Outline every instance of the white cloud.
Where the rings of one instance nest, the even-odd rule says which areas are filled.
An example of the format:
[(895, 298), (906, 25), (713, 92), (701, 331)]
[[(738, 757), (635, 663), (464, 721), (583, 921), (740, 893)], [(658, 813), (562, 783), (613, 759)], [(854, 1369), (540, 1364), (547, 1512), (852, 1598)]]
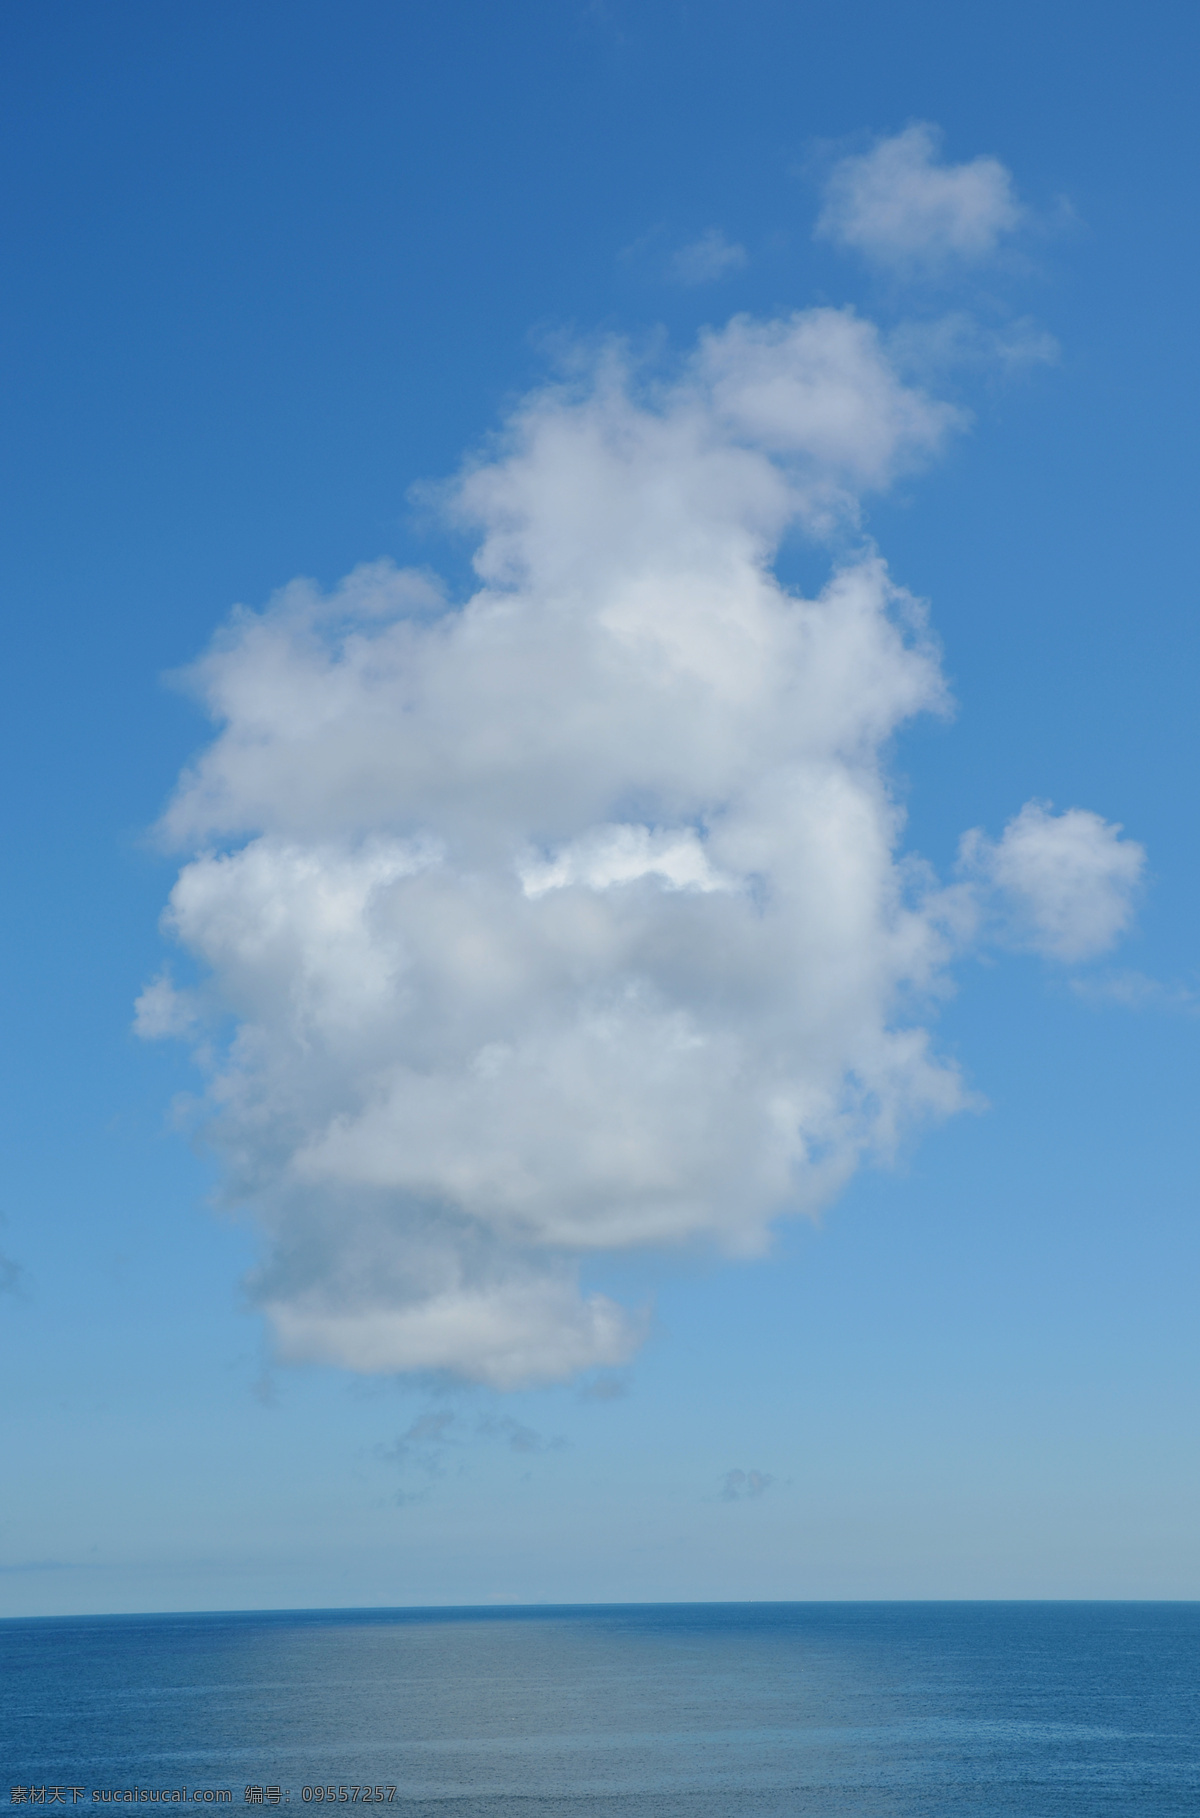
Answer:
[(738, 889), (737, 880), (715, 873), (698, 832), (692, 828), (662, 833), (643, 826), (622, 825), (598, 828), (563, 848), (547, 861), (533, 859), (518, 869), (525, 895), (532, 897), (570, 885), (583, 885), (597, 891), (647, 878), (657, 879), (665, 889)]
[(721, 229), (712, 226), (694, 242), (676, 251), (671, 261), (671, 274), (678, 282), (688, 285), (699, 285), (715, 281), (746, 265), (747, 257), (744, 247), (728, 239)]
[(168, 974), (164, 972), (146, 986), (135, 1001), (134, 1031), (142, 1039), (153, 1040), (185, 1037), (198, 1021), (198, 1010), (190, 995), (177, 989)]
[(766, 323), (738, 315), (721, 332), (702, 335), (696, 366), (716, 428), (730, 437), (788, 462), (792, 493), (783, 500), (789, 515), (800, 513), (813, 528), (826, 528), (840, 515), (850, 515), (860, 494), (886, 489), (896, 477), (924, 463), (941, 445), (949, 431), (964, 425), (963, 413), (900, 380), (874, 326), (847, 310), (815, 309)]
[[(615, 355), (601, 357), (589, 382), (538, 392), (517, 412), (501, 450), (460, 476), (451, 509), (478, 532), (476, 594), (452, 609), (429, 580), (374, 564), (328, 595), (295, 581), (260, 614), (239, 611), (190, 675), (220, 729), (170, 804), (164, 828), (187, 854), (169, 906), (170, 931), (210, 975), (209, 994), (236, 1022), (210, 1083), (211, 1139), (225, 1160), (228, 1194), (255, 1207), (268, 1248), (253, 1287), (285, 1356), (370, 1372), (441, 1371), (507, 1388), (624, 1362), (642, 1339), (647, 1318), (579, 1285), (587, 1261), (649, 1248), (761, 1254), (776, 1216), (816, 1210), (865, 1158), (886, 1157), (908, 1130), (956, 1110), (965, 1094), (911, 1007), (943, 984), (947, 960), (972, 911), (968, 886), (945, 892), (898, 852), (903, 820), (889, 792), (882, 754), (906, 719), (943, 707), (943, 680), (919, 610), (870, 553), (839, 568), (814, 600), (787, 592), (770, 567), (783, 533), (853, 524), (859, 497), (930, 457), (957, 418), (897, 378), (872, 326), (843, 311), (819, 310), (707, 334), (673, 383), (641, 388)], [(1008, 834), (983, 868), (1029, 881), (1038, 866)], [(171, 1025), (173, 1001), (159, 984), (141, 1002), (147, 1034)], [(1069, 941), (1042, 885), (1029, 885), (1054, 939)]]
[(1007, 825), (998, 844), (976, 830), (964, 837), (961, 856), (966, 870), (985, 881), (997, 893), (1012, 941), (1052, 959), (1070, 962), (1090, 959), (1110, 949), (1132, 922), (1136, 893), (1145, 869), (1145, 849), (1135, 841), (1121, 837), (1122, 828), (1078, 807), (1055, 816), (1042, 804), (1030, 802)]
[(940, 134), (930, 124), (916, 123), (893, 137), (880, 140), (869, 153), (841, 159), (830, 172), (816, 234), (855, 250), (878, 263), (896, 268), (945, 264), (952, 260), (978, 261), (994, 253), (1002, 238), (1013, 231), (1023, 217), (1008, 169), (994, 157), (982, 156), (958, 165), (939, 161)]

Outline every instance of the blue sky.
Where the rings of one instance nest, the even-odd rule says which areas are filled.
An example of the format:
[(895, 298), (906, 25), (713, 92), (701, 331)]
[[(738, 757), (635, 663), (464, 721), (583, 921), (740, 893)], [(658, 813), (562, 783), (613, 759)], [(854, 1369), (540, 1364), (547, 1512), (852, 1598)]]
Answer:
[[(1194, 559), (1196, 23), (1190, 8), (738, 4), (311, 5), (10, 8), (3, 25), (3, 355), (8, 826), (1, 1334), (8, 1469), (0, 1527), (0, 1612), (14, 1613), (551, 1599), (1199, 1595), (1196, 1445)], [(929, 608), (930, 642), (870, 559)], [(892, 1036), (928, 1030), (927, 1063)]]

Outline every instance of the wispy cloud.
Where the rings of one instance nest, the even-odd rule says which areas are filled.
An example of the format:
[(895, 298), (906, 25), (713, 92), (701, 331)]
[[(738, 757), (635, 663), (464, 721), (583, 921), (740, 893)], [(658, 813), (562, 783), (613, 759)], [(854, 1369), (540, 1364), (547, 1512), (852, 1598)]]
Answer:
[(390, 1446), (382, 1448), (381, 1457), (401, 1465), (414, 1462), (429, 1475), (441, 1475), (441, 1458), (446, 1446), (457, 1442), (463, 1424), (460, 1415), (449, 1409), (428, 1410), (416, 1418)]
[(1121, 1007), (1129, 1010), (1194, 1015), (1200, 1013), (1200, 993), (1195, 988), (1177, 983), (1166, 983), (1135, 970), (1119, 970), (1083, 976), (1069, 980), (1070, 991), (1084, 1002), (1097, 1007)]
[(561, 1435), (547, 1436), (511, 1416), (486, 1414), (470, 1419), (463, 1413), (449, 1408), (433, 1408), (418, 1416), (392, 1444), (375, 1448), (375, 1455), (384, 1462), (398, 1466), (405, 1475), (416, 1469), (427, 1482), (415, 1489), (407, 1482), (393, 1498), (401, 1506), (428, 1500), (435, 1481), (445, 1477), (449, 1468), (446, 1456), (452, 1452), (463, 1456), (475, 1442), (496, 1441), (518, 1456), (529, 1457), (557, 1453), (567, 1449), (568, 1441)]
[(716, 281), (746, 266), (747, 258), (745, 247), (729, 240), (720, 228), (710, 227), (695, 241), (677, 250), (672, 257), (669, 269), (674, 280), (686, 285), (702, 285)]
[(965, 311), (955, 311), (931, 320), (904, 321), (891, 331), (886, 345), (900, 370), (928, 385), (942, 383), (948, 375), (969, 371), (998, 374), (1002, 379), (1018, 376), (1040, 366), (1055, 364), (1062, 353), (1056, 338), (1027, 316), (996, 323), (982, 322)]
[(726, 1501), (751, 1500), (761, 1498), (776, 1481), (772, 1475), (755, 1470), (732, 1469), (726, 1472), (721, 1479), (720, 1499)]
[(563, 1436), (546, 1437), (535, 1430), (511, 1417), (484, 1417), (478, 1422), (475, 1431), (482, 1436), (499, 1438), (513, 1451), (520, 1454), (539, 1454), (564, 1450), (568, 1443)]

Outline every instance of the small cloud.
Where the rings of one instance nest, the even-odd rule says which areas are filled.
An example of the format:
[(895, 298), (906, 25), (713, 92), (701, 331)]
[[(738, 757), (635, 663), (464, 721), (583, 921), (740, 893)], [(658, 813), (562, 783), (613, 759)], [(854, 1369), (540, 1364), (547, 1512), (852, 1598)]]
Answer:
[(1145, 850), (1137, 841), (1121, 837), (1122, 828), (1087, 810), (1073, 808), (1055, 816), (1048, 805), (1031, 801), (1008, 823), (999, 842), (992, 842), (978, 828), (965, 835), (960, 845), (960, 868), (992, 893), (1002, 936), (1013, 946), (1067, 963), (1091, 959), (1108, 950), (1130, 926), (1146, 860)]
[(724, 1473), (719, 1499), (727, 1501), (761, 1498), (776, 1481), (772, 1475), (755, 1470), (746, 1471), (735, 1469)]
[(713, 282), (747, 265), (747, 255), (743, 246), (728, 239), (721, 229), (712, 226), (694, 242), (676, 251), (670, 263), (670, 274), (677, 282), (691, 286)]
[(168, 973), (164, 972), (146, 986), (135, 1002), (134, 1032), (142, 1039), (151, 1040), (184, 1037), (198, 1021), (198, 1012), (191, 994), (177, 991)]
[(1010, 171), (995, 157), (981, 156), (961, 164), (948, 164), (940, 159), (940, 132), (929, 123), (917, 122), (896, 135), (879, 140), (869, 153), (843, 158), (833, 168), (826, 185), (825, 199), (814, 234), (856, 251), (876, 263), (894, 268), (943, 265), (952, 260), (979, 262), (995, 253), (1001, 239), (1016, 228), (1025, 214), (1015, 198)]

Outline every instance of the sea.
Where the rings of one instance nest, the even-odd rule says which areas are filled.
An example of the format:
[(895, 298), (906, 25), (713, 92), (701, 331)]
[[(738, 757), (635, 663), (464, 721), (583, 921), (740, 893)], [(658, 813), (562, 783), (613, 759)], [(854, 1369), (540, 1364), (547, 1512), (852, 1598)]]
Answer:
[(413, 1818), (888, 1818), (1176, 1818), (1200, 1812), (1200, 1603), (857, 1602), (340, 1610), (29, 1619), (0, 1621), (0, 1804), (100, 1809), (295, 1808), (363, 1805)]

